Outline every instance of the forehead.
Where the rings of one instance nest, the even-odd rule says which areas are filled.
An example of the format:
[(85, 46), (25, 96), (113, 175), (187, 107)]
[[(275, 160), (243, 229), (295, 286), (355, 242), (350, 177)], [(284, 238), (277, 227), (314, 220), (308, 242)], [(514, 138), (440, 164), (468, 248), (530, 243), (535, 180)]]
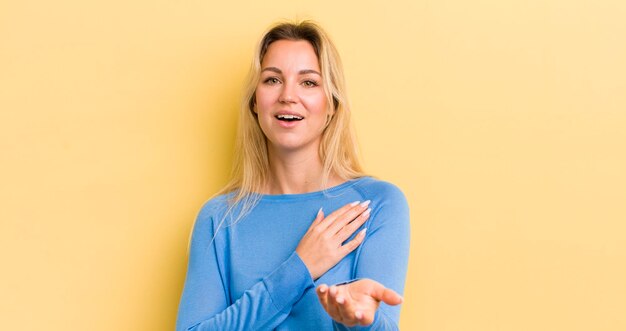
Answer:
[(319, 70), (319, 63), (313, 47), (308, 41), (302, 40), (279, 40), (270, 44), (264, 57), (261, 64), (262, 68), (272, 66), (284, 69), (292, 68), (300, 70), (303, 69), (315, 69)]

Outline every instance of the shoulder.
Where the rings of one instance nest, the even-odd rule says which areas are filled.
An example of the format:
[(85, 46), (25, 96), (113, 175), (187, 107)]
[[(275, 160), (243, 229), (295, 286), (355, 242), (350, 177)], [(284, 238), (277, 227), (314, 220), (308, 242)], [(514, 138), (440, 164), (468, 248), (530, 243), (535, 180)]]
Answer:
[(228, 203), (229, 195), (220, 195), (214, 197), (203, 203), (197, 215), (193, 229), (194, 235), (197, 235), (209, 233), (213, 233), (216, 226), (218, 226), (228, 208)]
[(398, 200), (401, 202), (406, 204), (406, 197), (399, 187), (389, 182), (370, 177), (362, 177), (357, 180), (354, 189), (360, 192), (365, 198), (373, 198), (379, 201), (391, 201)]
[(203, 216), (208, 217), (213, 216), (222, 212), (228, 207), (228, 202), (231, 194), (226, 194), (224, 195), (219, 195), (211, 198), (207, 201), (204, 202), (199, 211), (198, 216)]
[(374, 229), (386, 224), (395, 227), (404, 228), (408, 227), (410, 215), (408, 202), (402, 190), (397, 186), (388, 182), (370, 177), (365, 177), (358, 180), (354, 190), (359, 190), (364, 200), (371, 200), (372, 216), (368, 226)]

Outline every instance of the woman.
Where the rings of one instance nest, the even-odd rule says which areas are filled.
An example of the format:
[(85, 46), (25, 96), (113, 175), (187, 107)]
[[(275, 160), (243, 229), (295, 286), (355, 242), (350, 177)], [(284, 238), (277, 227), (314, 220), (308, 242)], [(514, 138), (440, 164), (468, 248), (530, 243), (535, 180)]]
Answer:
[(407, 264), (409, 241), (408, 207), (403, 194), (391, 184), (364, 176), (357, 158), (357, 150), (352, 133), (341, 65), (337, 51), (323, 30), (317, 24), (306, 22), (277, 24), (265, 34), (256, 51), (240, 117), (237, 152), (233, 180), (219, 195), (206, 203), (199, 213), (192, 234), (188, 272), (180, 304), (177, 330), (299, 330), (360, 329), (383, 330), (397, 329)]

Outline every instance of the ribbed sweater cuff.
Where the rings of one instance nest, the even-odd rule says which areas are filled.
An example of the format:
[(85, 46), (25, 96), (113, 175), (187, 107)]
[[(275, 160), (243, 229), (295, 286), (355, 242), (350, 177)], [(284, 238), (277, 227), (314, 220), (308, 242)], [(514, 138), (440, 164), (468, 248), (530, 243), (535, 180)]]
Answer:
[(269, 293), (273, 303), (278, 310), (281, 311), (288, 307), (290, 307), (300, 299), (306, 290), (314, 286), (313, 280), (306, 266), (295, 252), (266, 278), (263, 281)]

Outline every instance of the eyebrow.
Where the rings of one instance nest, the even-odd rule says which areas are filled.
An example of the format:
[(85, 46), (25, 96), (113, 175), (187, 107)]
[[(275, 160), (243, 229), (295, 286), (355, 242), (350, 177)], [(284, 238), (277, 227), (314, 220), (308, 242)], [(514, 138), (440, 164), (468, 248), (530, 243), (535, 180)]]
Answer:
[[(305, 70), (300, 70), (298, 73), (302, 75), (305, 74), (316, 74), (320, 76), (322, 75), (317, 71), (312, 69), (303, 69)], [(263, 69), (262, 68), (262, 72), (269, 71), (276, 72), (274, 73), (282, 74), (282, 72), (279, 68), (273, 67), (267, 67)]]

